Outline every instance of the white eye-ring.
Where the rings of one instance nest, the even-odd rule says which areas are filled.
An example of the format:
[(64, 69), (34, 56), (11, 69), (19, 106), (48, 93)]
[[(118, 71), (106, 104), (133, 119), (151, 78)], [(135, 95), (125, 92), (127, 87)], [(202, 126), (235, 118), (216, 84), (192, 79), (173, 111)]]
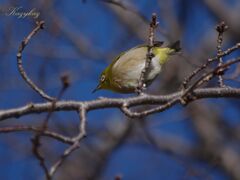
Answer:
[(103, 82), (105, 81), (105, 75), (102, 75), (100, 81)]

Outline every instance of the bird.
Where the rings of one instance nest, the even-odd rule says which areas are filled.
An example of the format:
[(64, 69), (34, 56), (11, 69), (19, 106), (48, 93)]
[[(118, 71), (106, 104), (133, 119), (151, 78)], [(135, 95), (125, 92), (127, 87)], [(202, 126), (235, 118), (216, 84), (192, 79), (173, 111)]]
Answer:
[[(139, 85), (139, 80), (142, 72), (145, 67), (146, 60), (149, 47), (148, 45), (139, 45), (126, 51), (121, 53), (114, 59), (110, 65), (106, 67), (104, 71), (100, 74), (99, 83), (96, 88), (92, 91), (93, 93), (101, 89), (110, 90), (119, 93), (135, 93)], [(163, 43), (162, 41), (154, 41), (152, 48), (153, 57), (152, 57), (148, 71), (147, 71), (143, 82), (146, 86), (146, 87), (150, 85), (159, 74), (161, 71), (164, 64), (168, 61), (170, 56), (175, 54), (181, 50), (180, 43), (179, 40), (165, 47), (162, 47)]]

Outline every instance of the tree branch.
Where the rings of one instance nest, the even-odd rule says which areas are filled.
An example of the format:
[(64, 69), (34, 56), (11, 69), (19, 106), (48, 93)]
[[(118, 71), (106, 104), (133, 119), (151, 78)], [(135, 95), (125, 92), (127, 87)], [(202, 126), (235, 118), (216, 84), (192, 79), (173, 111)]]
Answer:
[(17, 55), (17, 61), (18, 69), (22, 77), (27, 84), (43, 98), (47, 100), (48, 101), (54, 101), (55, 98), (51, 97), (48, 95), (32, 81), (28, 76), (23, 67), (22, 62), (22, 55), (23, 51), (29, 42), (30, 40), (39, 30), (44, 28), (44, 21), (39, 21), (41, 22), (36, 22), (37, 26), (32, 31), (22, 42), (19, 47)]
[(48, 130), (44, 130), (43, 132), (41, 127), (37, 127), (24, 125), (16, 125), (18, 126), (1, 127), (0, 130), (0, 134), (6, 133), (17, 132), (29, 132), (31, 131), (36, 133), (37, 132), (41, 132), (41, 133), (42, 136), (46, 136), (57, 140), (64, 143), (68, 144), (72, 144), (75, 142), (71, 139), (73, 138), (70, 138), (61, 134), (59, 134), (55, 132)]
[[(146, 95), (137, 97), (125, 98), (107, 98), (89, 101), (60, 101), (56, 102), (55, 107), (53, 111), (77, 111), (84, 103), (87, 112), (93, 110), (107, 108), (116, 108), (121, 109), (126, 103), (130, 107), (141, 105), (159, 105), (170, 101), (173, 99), (181, 97), (183, 93), (182, 91), (180, 91), (167, 95), (160, 96), (150, 95)], [(17, 118), (21, 117), (25, 115), (32, 114), (47, 112), (51, 109), (53, 103), (48, 102), (44, 103), (31, 103), (21, 107), (17, 108), (9, 109), (0, 111), (0, 121), (4, 121), (10, 118)], [(195, 89), (193, 92), (196, 99), (211, 98), (218, 98), (222, 97), (229, 98), (240, 98), (240, 88), (224, 88), (218, 87), (216, 88), (203, 88)]]
[[(17, 55), (18, 70), (26, 83), (43, 98), (51, 102), (39, 103), (31, 103), (18, 108), (4, 110), (0, 110), (0, 122), (12, 118), (18, 118), (30, 114), (48, 112), (48, 115), (41, 128), (30, 126), (20, 126), (0, 128), (0, 133), (14, 132), (19, 131), (32, 131), (37, 133), (33, 141), (33, 152), (38, 159), (46, 175), (46, 179), (51, 179), (58, 169), (72, 152), (79, 148), (80, 141), (86, 136), (86, 125), (87, 121), (86, 117), (88, 112), (98, 109), (109, 108), (116, 108), (123, 112), (128, 118), (143, 118), (149, 115), (166, 110), (178, 103), (184, 105), (196, 100), (206, 98), (217, 98), (221, 97), (228, 98), (240, 98), (240, 88), (233, 88), (223, 87), (222, 73), (234, 64), (239, 63), (240, 57), (225, 62), (224, 64), (221, 59), (234, 51), (240, 48), (240, 42), (224, 51), (221, 50), (222, 40), (222, 34), (224, 30), (218, 29), (219, 34), (218, 39), (218, 52), (216, 57), (210, 58), (205, 63), (190, 74), (184, 81), (182, 90), (171, 94), (159, 96), (142, 94), (144, 95), (140, 96), (127, 98), (105, 98), (89, 101), (60, 101), (59, 99), (64, 91), (69, 85), (68, 79), (66, 76), (62, 78), (63, 88), (58, 97), (56, 98), (51, 97), (36, 85), (33, 82), (27, 75), (22, 65), (22, 53), (32, 37), (41, 29), (43, 29), (44, 21), (37, 22), (37, 27), (21, 42)], [(78, 134), (73, 137), (66, 137), (48, 130), (47, 124), (52, 113), (57, 111), (74, 111), (78, 112), (80, 120)], [(45, 163), (44, 157), (40, 153), (39, 149), (41, 136), (48, 136), (71, 145), (64, 152), (59, 159), (48, 169)], [(153, 56), (152, 49), (154, 45), (154, 33), (158, 24), (156, 14), (152, 14), (152, 20), (149, 29), (149, 39), (145, 65), (140, 77), (137, 91), (140, 95), (145, 87), (146, 77)], [(189, 82), (200, 72), (216, 60), (219, 61), (218, 66), (211, 71), (198, 77), (197, 80), (188, 86)], [(219, 77), (220, 87), (206, 88), (200, 88), (204, 83), (208, 82), (215, 77)], [(140, 111), (134, 111), (130, 109), (141, 105), (157, 105), (156, 107), (142, 110)], [(191, 95), (195, 95), (192, 98)]]
[[(220, 23), (219, 23), (216, 28), (217, 32), (218, 32), (217, 47), (217, 53), (220, 54), (222, 53), (222, 49), (223, 37), (224, 32), (228, 29), (228, 27), (225, 23), (224, 21)], [(220, 72), (218, 76), (218, 82), (220, 87), (223, 87), (224, 85), (223, 79), (222, 75), (223, 77), (223, 72)], [(218, 66), (221, 66), (223, 63), (222, 57), (219, 57), (218, 59), (219, 63), (218, 61)]]
[(141, 94), (143, 90), (146, 86), (146, 80), (149, 69), (152, 59), (154, 56), (153, 52), (154, 40), (154, 33), (158, 25), (157, 18), (156, 14), (154, 12), (152, 15), (152, 19), (149, 26), (149, 30), (148, 47), (146, 57), (145, 65), (141, 73), (139, 80), (138, 86), (136, 90), (137, 93), (140, 94)]

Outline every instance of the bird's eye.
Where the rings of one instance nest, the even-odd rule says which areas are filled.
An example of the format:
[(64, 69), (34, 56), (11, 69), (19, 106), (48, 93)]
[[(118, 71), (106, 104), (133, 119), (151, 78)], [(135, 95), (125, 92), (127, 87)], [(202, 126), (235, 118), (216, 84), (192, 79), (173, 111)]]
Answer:
[(105, 75), (102, 75), (100, 81), (103, 82), (105, 81)]

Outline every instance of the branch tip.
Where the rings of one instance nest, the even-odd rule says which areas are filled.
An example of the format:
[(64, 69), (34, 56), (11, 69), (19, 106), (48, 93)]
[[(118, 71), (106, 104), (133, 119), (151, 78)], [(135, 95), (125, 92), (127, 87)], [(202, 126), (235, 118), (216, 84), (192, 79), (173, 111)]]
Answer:
[(36, 25), (41, 29), (44, 29), (45, 22), (43, 21), (36, 21)]
[(223, 33), (228, 30), (229, 27), (226, 25), (224, 21), (223, 21), (219, 23), (216, 27), (217, 32), (222, 34)]
[(68, 74), (64, 74), (60, 77), (63, 87), (64, 88), (68, 88), (70, 85), (70, 78)]

